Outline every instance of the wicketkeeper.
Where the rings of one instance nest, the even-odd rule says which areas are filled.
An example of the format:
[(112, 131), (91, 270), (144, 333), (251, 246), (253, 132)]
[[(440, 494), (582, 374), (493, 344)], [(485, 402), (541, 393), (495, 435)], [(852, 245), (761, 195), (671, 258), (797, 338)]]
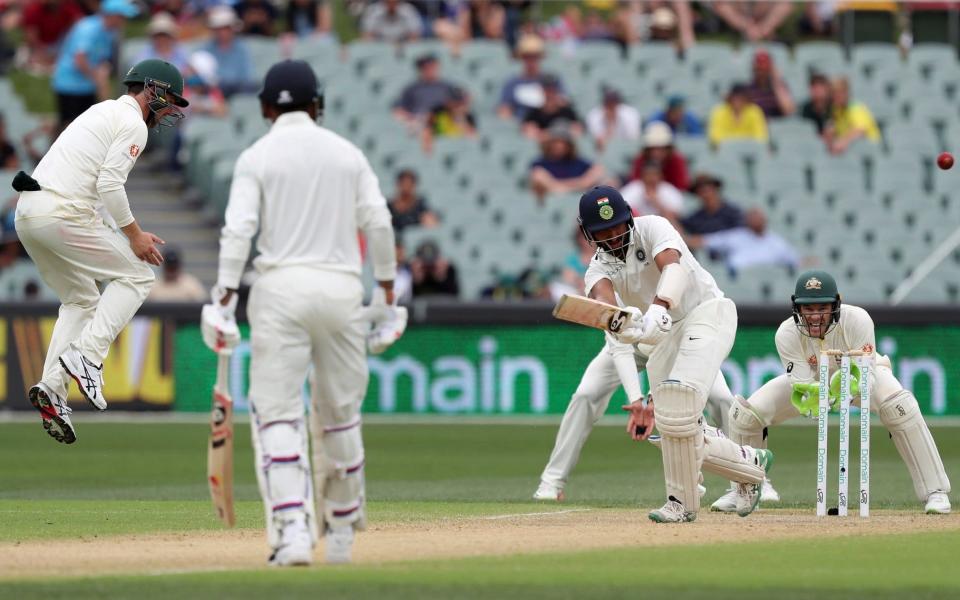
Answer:
[[(842, 303), (835, 279), (825, 271), (809, 271), (799, 275), (792, 298), (793, 316), (782, 323), (776, 332), (776, 346), (786, 373), (769, 381), (746, 400), (741, 399), (730, 408), (731, 438), (738, 443), (761, 447), (766, 444), (763, 429), (801, 415), (812, 416), (817, 413), (820, 382), (818, 368), (819, 353), (824, 350), (861, 351), (874, 356), (876, 367), (872, 370), (871, 406), (887, 429), (912, 478), (917, 499), (925, 503), (925, 512), (932, 514), (948, 514), (952, 508), (948, 497), (951, 487), (938, 450), (913, 393), (905, 389), (892, 373), (890, 358), (876, 353), (874, 323), (864, 308)], [(859, 378), (854, 378), (852, 388), (853, 404), (859, 405)], [(714, 504), (720, 511), (733, 504), (730, 498), (723, 497)], [(834, 378), (838, 378), (840, 356), (829, 365)], [(833, 396), (835, 401), (839, 394), (839, 380)]]

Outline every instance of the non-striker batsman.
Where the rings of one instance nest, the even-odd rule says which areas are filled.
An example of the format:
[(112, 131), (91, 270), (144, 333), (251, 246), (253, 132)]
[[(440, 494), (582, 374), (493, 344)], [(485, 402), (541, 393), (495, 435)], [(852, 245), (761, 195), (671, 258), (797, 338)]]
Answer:
[[(219, 273), (212, 304), (204, 308), (202, 323), (205, 341), (215, 350), (237, 343), (237, 332), (233, 316), (238, 286), (256, 234), (259, 254), (253, 263), (260, 274), (250, 292), (247, 312), (251, 328), (250, 400), (252, 408), (252, 431), (258, 481), (265, 508), (271, 564), (279, 566), (310, 564), (313, 559), (313, 547), (321, 533), (325, 533), (327, 562), (349, 562), (355, 530), (364, 526), (364, 450), (361, 435), (360, 407), (368, 380), (366, 357), (370, 318), (362, 306), (361, 257), (357, 231), (364, 232), (379, 289), (381, 328), (392, 329), (387, 336), (373, 335), (380, 347), (398, 338), (406, 322), (392, 305), (396, 260), (391, 218), (374, 172), (362, 152), (344, 138), (317, 124), (323, 100), (316, 75), (305, 61), (285, 61), (270, 67), (259, 95), (263, 116), (273, 123), (268, 132), (241, 154), (236, 164), (220, 244)], [(302, 394), (310, 369), (311, 409), (308, 425)]]

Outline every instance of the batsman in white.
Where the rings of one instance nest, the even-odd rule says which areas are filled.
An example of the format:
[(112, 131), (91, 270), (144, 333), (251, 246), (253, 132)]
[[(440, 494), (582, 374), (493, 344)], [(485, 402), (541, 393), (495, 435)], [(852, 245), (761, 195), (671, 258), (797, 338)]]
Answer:
[[(532, 498), (537, 500), (562, 502), (565, 498), (565, 487), (571, 472), (576, 465), (583, 447), (593, 428), (606, 411), (612, 396), (621, 384), (630, 402), (641, 401), (644, 397), (638, 375), (645, 368), (653, 347), (641, 344), (632, 345), (619, 342), (609, 333), (605, 332), (605, 345), (591, 361), (569, 403), (561, 422), (550, 458), (541, 476), (540, 483)], [(719, 431), (728, 432), (726, 421), (734, 398), (722, 373), (718, 373), (708, 395), (706, 412)], [(779, 495), (768, 478), (764, 478), (761, 490), (761, 502), (777, 502)], [(653, 432), (653, 427), (644, 425), (641, 432), (633, 431), (629, 432), (635, 440), (646, 440)], [(705, 494), (705, 489), (700, 485), (699, 491)], [(730, 491), (737, 491), (735, 484)]]
[[(921, 414), (916, 398), (894, 377), (889, 357), (876, 354), (874, 323), (864, 308), (842, 303), (835, 279), (825, 271), (809, 271), (799, 275), (792, 298), (793, 315), (779, 326), (775, 339), (777, 350), (786, 372), (766, 383), (746, 400), (739, 399), (730, 410), (731, 438), (739, 443), (761, 446), (765, 443), (762, 430), (801, 415), (816, 415), (819, 390), (818, 360), (820, 350), (861, 351), (874, 355), (876, 366), (872, 374), (871, 405), (888, 431), (911, 476), (918, 499), (925, 503), (925, 512), (932, 514), (948, 514), (952, 508), (948, 497), (951, 487), (935, 442)], [(834, 402), (839, 393), (839, 355), (830, 365)], [(723, 497), (714, 504), (716, 510), (729, 511), (732, 505), (731, 498)], [(859, 404), (858, 385), (855, 380), (852, 391), (854, 404)]]
[[(364, 452), (361, 434), (360, 407), (368, 381), (365, 341), (379, 352), (401, 335), (406, 324), (406, 311), (393, 306), (393, 282), (396, 270), (394, 236), (389, 215), (377, 178), (360, 149), (317, 123), (323, 103), (316, 75), (305, 61), (287, 61), (271, 66), (259, 95), (263, 116), (273, 123), (269, 131), (240, 155), (235, 168), (221, 241), (218, 282), (212, 293), (213, 303), (204, 307), (202, 323), (205, 340), (213, 349), (236, 344), (239, 337), (235, 323), (236, 292), (254, 237), (259, 229), (255, 267), (260, 273), (251, 290), (247, 310), (251, 331), (250, 399), (252, 410), (252, 431), (258, 481), (265, 508), (271, 566), (306, 565), (313, 561), (313, 548), (321, 533), (326, 534), (326, 562), (350, 562), (355, 529), (364, 528)], [(357, 230), (365, 232), (379, 293), (374, 293), (380, 323), (369, 339), (369, 309), (362, 308), (361, 258)], [(311, 411), (308, 425), (301, 393), (311, 368)]]
[(700, 502), (698, 487), (702, 465), (742, 485), (738, 515), (747, 516), (759, 503), (760, 485), (773, 461), (772, 452), (737, 445), (725, 437), (705, 436), (703, 413), (709, 392), (730, 349), (736, 332), (737, 312), (732, 301), (724, 297), (710, 274), (697, 263), (678, 233), (666, 219), (656, 216), (632, 217), (631, 210), (618, 191), (610, 186), (597, 186), (580, 198), (579, 219), (584, 235), (599, 248), (585, 275), (585, 288), (590, 297), (614, 305), (618, 299), (635, 316), (615, 335), (620, 343), (653, 345), (646, 368), (653, 396), (653, 407), (642, 401), (632, 402), (628, 430), (655, 425), (660, 433), (667, 499), (664, 506), (648, 513), (654, 522), (688, 522), (696, 519)]
[[(41, 415), (44, 429), (59, 442), (70, 444), (77, 439), (66, 401), (69, 379), (74, 378), (84, 398), (99, 410), (106, 410), (102, 364), (111, 344), (141, 306), (156, 278), (148, 264), (159, 265), (163, 259), (156, 245), (164, 243), (159, 237), (142, 230), (132, 216), (124, 184), (147, 141), (148, 127), (173, 126), (184, 115), (178, 107), (185, 107), (182, 76), (172, 64), (155, 59), (139, 62), (123, 78), (128, 93), (115, 100), (106, 100), (87, 109), (60, 134), (30, 176), (20, 171), (12, 184), (21, 194), (17, 203), (15, 223), (18, 236), (37, 267), (44, 282), (57, 293), (61, 305), (47, 353), (41, 380), (29, 392), (29, 399)], [(120, 229), (104, 223), (103, 209)]]

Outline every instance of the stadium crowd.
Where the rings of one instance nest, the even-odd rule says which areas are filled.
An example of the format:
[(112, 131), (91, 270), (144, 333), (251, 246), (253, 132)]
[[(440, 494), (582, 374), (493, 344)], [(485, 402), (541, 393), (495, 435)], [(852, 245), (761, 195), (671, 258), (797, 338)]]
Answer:
[[(756, 43), (781, 39), (834, 39), (843, 11), (864, 9), (897, 15), (924, 7), (892, 3), (820, 2), (713, 2), (589, 0), (563, 3), (559, 11), (532, 0), (343, 0), (237, 0), (152, 0), (143, 8), (131, 0), (9, 0), (0, 7), (0, 67), (49, 78), (56, 101), (56, 123), (46, 129), (53, 136), (93, 103), (114, 95), (112, 82), (121, 67), (118, 49), (132, 20), (142, 23), (149, 42), (134, 59), (163, 58), (183, 71), (191, 113), (226, 119), (232, 98), (257, 92), (259, 83), (249, 45), (257, 38), (272, 38), (283, 48), (300, 38), (329, 41), (332, 53), (345, 34), (334, 26), (337, 11), (356, 37), (402, 45), (415, 40), (437, 38), (454, 57), (473, 40), (502, 40), (514, 58), (514, 72), (503, 79), (495, 112), (478, 114), (466, 86), (445, 77), (441, 58), (432, 52), (410, 57), (417, 75), (385, 109), (417, 135), (419, 151), (429, 154), (439, 137), (475, 138), (492, 119), (515, 124), (517, 137), (539, 144), (541, 155), (529, 165), (528, 185), (541, 203), (549, 203), (555, 194), (580, 193), (601, 182), (620, 186), (636, 213), (666, 216), (688, 235), (689, 245), (720, 260), (733, 274), (763, 263), (796, 270), (805, 259), (775, 232), (769, 231), (761, 209), (740, 210), (737, 198), (725, 197), (723, 173), (689, 173), (686, 157), (675, 144), (676, 137), (704, 137), (713, 148), (739, 139), (769, 143), (771, 122), (790, 116), (811, 120), (829, 153), (842, 156), (854, 144), (879, 144), (882, 136), (868, 103), (859, 100), (849, 80), (810, 70), (808, 90), (790, 89), (772, 53), (759, 48), (740, 78), (729, 81), (725, 99), (706, 112), (696, 112), (682, 94), (671, 95), (663, 106), (633, 106), (626, 102), (617, 80), (605, 81), (594, 106), (576, 106), (567, 92), (571, 83), (543, 66), (550, 48), (574, 48), (596, 41), (613, 42), (624, 50), (649, 42), (668, 42), (682, 55), (704, 38)], [(563, 266), (547, 274), (526, 269), (491, 282), (484, 294), (494, 298), (543, 297), (580, 286), (588, 251), (578, 238)], [(435, 242), (424, 242), (401, 260), (410, 295), (459, 294), (457, 270)], [(418, 173), (402, 169), (394, 182), (383, 181), (397, 232), (438, 226), (440, 219), (430, 208), (430, 190), (418, 190)], [(7, 139), (0, 119), (0, 164), (12, 170), (38, 158), (30, 140)], [(637, 153), (629, 172), (611, 172), (595, 159), (612, 143), (637, 143)], [(178, 169), (183, 158), (178, 140), (169, 147), (169, 168)], [(12, 234), (10, 202), (2, 219), (4, 241)]]

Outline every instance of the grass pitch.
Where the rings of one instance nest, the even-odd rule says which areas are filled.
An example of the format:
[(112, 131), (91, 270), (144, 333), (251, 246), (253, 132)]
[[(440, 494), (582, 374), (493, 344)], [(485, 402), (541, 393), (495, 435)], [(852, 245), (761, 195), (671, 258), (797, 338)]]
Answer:
[[(854, 597), (943, 598), (960, 596), (960, 583), (954, 565), (960, 546), (955, 517), (943, 519), (944, 530), (797, 539), (765, 536), (759, 514), (747, 519), (717, 521), (728, 532), (748, 532), (750, 540), (724, 544), (713, 538), (700, 542), (651, 546), (640, 537), (635, 546), (583, 550), (574, 530), (564, 551), (441, 559), (402, 555), (394, 561), (329, 568), (140, 574), (53, 578), (9, 576), (0, 582), (0, 598), (115, 597), (159, 598), (178, 597), (525, 598), (529, 597), (764, 598)], [(568, 502), (561, 506), (546, 506), (528, 501), (551, 448), (557, 427), (533, 425), (375, 425), (365, 426), (370, 531), (360, 535), (377, 536), (377, 523), (402, 524), (410, 531), (450, 529), (453, 536), (463, 519), (562, 510), (589, 510), (584, 516), (612, 511), (628, 515), (624, 528), (644, 524), (646, 511), (664, 501), (660, 455), (652, 446), (630, 442), (620, 427), (597, 427), (567, 488)], [(122, 536), (190, 532), (201, 538), (220, 532), (205, 490), (205, 425), (191, 424), (97, 423), (95, 416), (81, 415), (78, 426), (79, 440), (73, 447), (56, 444), (34, 423), (7, 423), (0, 426), (0, 536), (8, 550), (48, 542), (50, 572), (56, 573), (58, 541), (109, 542)], [(778, 456), (772, 479), (784, 498), (780, 506), (804, 511), (786, 511), (783, 518), (798, 518), (797, 528), (810, 521), (814, 483), (814, 430), (809, 427), (784, 427), (771, 431), (771, 447)], [(920, 510), (905, 470), (883, 428), (875, 428), (873, 438), (873, 508)], [(239, 528), (253, 532), (261, 529), (264, 517), (257, 495), (247, 427), (237, 427), (236, 487)], [(959, 477), (960, 443), (953, 428), (933, 428), (950, 476)], [(642, 536), (674, 536), (671, 526), (638, 528)], [(708, 502), (723, 492), (723, 482), (708, 477)], [(508, 521), (495, 534), (509, 537), (514, 529)], [(831, 463), (830, 485), (835, 498), (835, 462)]]

